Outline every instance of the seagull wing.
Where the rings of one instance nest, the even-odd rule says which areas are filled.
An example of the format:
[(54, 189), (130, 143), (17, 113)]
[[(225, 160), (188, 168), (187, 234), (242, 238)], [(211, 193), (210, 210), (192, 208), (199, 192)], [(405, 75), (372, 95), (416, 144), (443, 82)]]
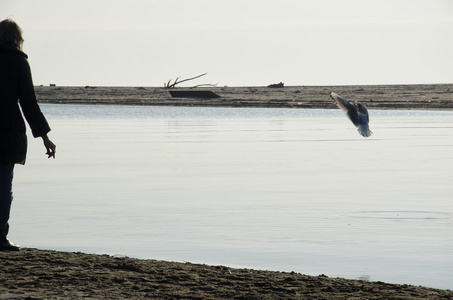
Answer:
[(357, 102), (356, 102), (355, 106), (357, 107), (358, 112), (361, 117), (362, 115), (364, 119), (365, 117), (365, 119), (368, 124), (369, 120), (369, 115), (367, 110), (365, 106)]
[(369, 129), (369, 124), (368, 126), (369, 120), (369, 115), (367, 110), (365, 106), (357, 102), (355, 104), (357, 108), (358, 112), (358, 121), (359, 125), (358, 127), (358, 131), (363, 137), (367, 137), (371, 136), (373, 132)]
[(336, 105), (346, 113), (349, 118), (355, 126), (358, 126), (359, 124), (358, 112), (356, 106), (351, 103), (338, 95), (338, 94), (332, 92), (330, 95)]

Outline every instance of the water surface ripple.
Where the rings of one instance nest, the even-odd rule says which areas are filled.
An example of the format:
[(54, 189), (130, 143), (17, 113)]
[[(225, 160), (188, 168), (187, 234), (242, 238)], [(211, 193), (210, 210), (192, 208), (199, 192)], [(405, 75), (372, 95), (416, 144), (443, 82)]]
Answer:
[(340, 110), (110, 106), (66, 105), (41, 105), (52, 127), (51, 137), (57, 144), (57, 158), (51, 162), (45, 157), (41, 141), (31, 139), (27, 167), (16, 166), (14, 187), (15, 195), (11, 224), (11, 239), (25, 247), (124, 255), (135, 257), (285, 271), (294, 271), (312, 275), (320, 274), (453, 289), (453, 217), (453, 151), (453, 112), (370, 110), (370, 125), (375, 135), (364, 140)]

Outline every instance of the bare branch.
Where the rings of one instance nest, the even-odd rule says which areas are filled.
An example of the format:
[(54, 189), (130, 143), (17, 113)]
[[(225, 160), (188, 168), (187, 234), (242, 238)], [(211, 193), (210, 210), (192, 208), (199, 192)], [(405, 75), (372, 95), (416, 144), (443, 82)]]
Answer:
[(176, 85), (181, 83), (187, 81), (191, 80), (196, 79), (207, 74), (208, 73), (206, 73), (190, 78), (179, 81), (177, 80), (181, 77), (179, 77), (175, 80), (173, 84), (170, 84), (171, 80), (167, 83), (168, 84), (163, 86), (167, 89), (169, 89), (174, 88)]
[(193, 86), (192, 88), (203, 87), (213, 87), (217, 86), (217, 82), (216, 84), (201, 84)]
[(171, 80), (171, 78), (166, 85), (164, 82), (164, 88), (168, 88), (170, 84)]

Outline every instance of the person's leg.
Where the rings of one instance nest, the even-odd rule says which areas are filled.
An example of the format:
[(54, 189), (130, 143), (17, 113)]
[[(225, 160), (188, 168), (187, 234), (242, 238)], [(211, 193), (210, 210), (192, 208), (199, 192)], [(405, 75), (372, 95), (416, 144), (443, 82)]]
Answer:
[(10, 210), (12, 201), (12, 185), (14, 164), (0, 164), (0, 235), (7, 236), (9, 228), (8, 222), (10, 214)]
[(19, 250), (19, 247), (9, 242), (7, 238), (9, 227), (8, 221), (9, 219), (12, 200), (12, 184), (13, 176), (14, 164), (0, 164), (0, 250)]

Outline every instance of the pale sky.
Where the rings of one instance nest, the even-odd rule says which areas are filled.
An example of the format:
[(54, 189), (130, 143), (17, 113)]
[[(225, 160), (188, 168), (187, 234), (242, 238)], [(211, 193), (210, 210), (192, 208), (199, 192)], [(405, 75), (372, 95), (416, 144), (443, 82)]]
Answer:
[(188, 86), (205, 83), (233, 86), (262, 86), (282, 81), (287, 85), (409, 84), (430, 83), (453, 83), (453, 0), (273, 0), (15, 0), (0, 0), (0, 19), (13, 18), (24, 30), (24, 50), (29, 56), (35, 85), (54, 83), (61, 86), (161, 86), (170, 79), (191, 77), (207, 72), (207, 76), (188, 82)]

